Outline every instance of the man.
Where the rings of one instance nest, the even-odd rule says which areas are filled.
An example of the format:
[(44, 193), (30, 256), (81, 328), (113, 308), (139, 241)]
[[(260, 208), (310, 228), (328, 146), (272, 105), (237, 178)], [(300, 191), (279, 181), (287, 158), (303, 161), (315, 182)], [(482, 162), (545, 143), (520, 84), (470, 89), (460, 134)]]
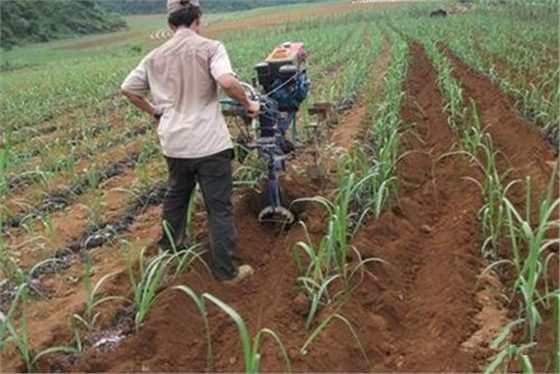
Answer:
[[(169, 171), (168, 188), (163, 204), (163, 235), (159, 245), (167, 249), (181, 247), (186, 241), (186, 217), (190, 199), (197, 181), (201, 188), (208, 216), (211, 243), (210, 264), (214, 277), (227, 284), (235, 284), (251, 275), (254, 270), (248, 265), (236, 266), (237, 234), (233, 221), (232, 194), (232, 168), (233, 148), (228, 129), (220, 109), (218, 94), (218, 85), (229, 96), (245, 107), (249, 115), (256, 116), (260, 108), (258, 103), (250, 100), (234, 75), (223, 43), (200, 36), (201, 26), (201, 13), (198, 0), (167, 0), (168, 22), (175, 35), (163, 45), (149, 53), (124, 81), (121, 90), (133, 104), (153, 117), (157, 124), (157, 131)], [(152, 95), (155, 105), (147, 99), (148, 92)], [(167, 239), (166, 231), (170, 231), (173, 243)]]

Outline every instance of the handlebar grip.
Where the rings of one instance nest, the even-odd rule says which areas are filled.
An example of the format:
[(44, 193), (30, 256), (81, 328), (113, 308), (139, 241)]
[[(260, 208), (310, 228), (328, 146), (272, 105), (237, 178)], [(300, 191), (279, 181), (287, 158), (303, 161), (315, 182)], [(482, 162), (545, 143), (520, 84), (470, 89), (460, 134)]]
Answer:
[(229, 98), (225, 98), (227, 99), (221, 99), (219, 100), (220, 104), (224, 105), (237, 106), (241, 106), (241, 104), (236, 100)]

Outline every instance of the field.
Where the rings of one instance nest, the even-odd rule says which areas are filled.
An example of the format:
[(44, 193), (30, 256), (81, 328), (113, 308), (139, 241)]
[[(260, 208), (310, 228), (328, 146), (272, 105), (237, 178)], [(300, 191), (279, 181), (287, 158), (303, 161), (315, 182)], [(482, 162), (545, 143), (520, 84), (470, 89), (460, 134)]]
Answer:
[[(560, 105), (557, 21), (558, 4), (477, 4), (469, 12), (437, 19), (428, 16), (440, 3), (386, 3), (352, 4), (348, 2), (288, 7), (208, 16), (203, 34), (224, 41), (238, 76), (250, 83), (254, 66), (282, 41), (304, 41), (309, 53), (307, 68), (313, 86), (297, 117), (303, 145), (280, 178), (283, 191), (298, 212), (299, 222), (288, 228), (258, 223), (255, 210), (262, 195), (263, 166), (253, 154), (242, 164), (236, 161), (234, 203), (241, 259), (257, 270), (250, 279), (232, 288), (213, 280), (205, 263), (209, 241), (204, 206), (197, 192), (188, 215), (192, 246), (175, 254), (158, 253), (152, 244), (161, 236), (160, 222), (167, 172), (152, 121), (127, 102), (118, 90), (122, 81), (144, 55), (169, 37), (163, 16), (130, 17), (127, 31), (18, 48), (1, 54), (0, 138), (0, 371), (129, 372), (560, 372), (558, 164)], [(307, 112), (314, 102), (332, 102), (337, 120), (314, 129), (316, 118)], [(319, 161), (328, 174), (318, 179), (310, 178), (307, 167)]]

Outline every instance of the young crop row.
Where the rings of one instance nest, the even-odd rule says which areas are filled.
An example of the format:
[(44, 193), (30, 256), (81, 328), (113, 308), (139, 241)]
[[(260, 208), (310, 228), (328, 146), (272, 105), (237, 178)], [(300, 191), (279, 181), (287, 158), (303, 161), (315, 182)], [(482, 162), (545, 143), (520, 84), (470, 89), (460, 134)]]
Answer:
[[(16, 274), (28, 274), (32, 278), (52, 271), (38, 270), (37, 265), (31, 265), (28, 270), (21, 269), (20, 252), (23, 248), (27, 252), (25, 258), (27, 264), (31, 258), (44, 257), (38, 261), (44, 265), (48, 265), (45, 269), (55, 270), (57, 264), (69, 265), (65, 258), (86, 249), (98, 247), (125, 231), (139, 214), (150, 206), (160, 204), (165, 189), (161, 181), (163, 173), (160, 160), (155, 159), (156, 163), (143, 161), (137, 163), (131, 171), (131, 178), (127, 178), (116, 188), (107, 191), (101, 184), (94, 185), (87, 193), (66, 198), (73, 199), (71, 207), (66, 200), (61, 200), (58, 206), (46, 205), (43, 210), (27, 213), (18, 224), (23, 232), (18, 235), (16, 230), (5, 230), (13, 236), (4, 243), (4, 250), (0, 259), (3, 276), (15, 283)], [(77, 231), (83, 226), (83, 232), (73, 232), (62, 237), (59, 230), (65, 231), (63, 227), (71, 222)], [(112, 194), (117, 194), (121, 196), (119, 204), (109, 203)], [(78, 218), (77, 213), (80, 207), (84, 207), (88, 210), (85, 216)], [(50, 259), (55, 258), (57, 263), (44, 264), (46, 254)], [(62, 207), (69, 206), (64, 212), (56, 212)]]
[(535, 23), (529, 28), (519, 29), (511, 19), (494, 12), (486, 12), (483, 8), (470, 14), (446, 20), (427, 20), (413, 19), (405, 25), (399, 25), (400, 29), (405, 30), (408, 34), (446, 46), (472, 67), (489, 78), (505, 92), (513, 97), (519, 102), (520, 108), (527, 118), (541, 127), (544, 133), (550, 133), (557, 140), (557, 124), (560, 120), (560, 91), (557, 77), (559, 73), (557, 52), (554, 48), (556, 35), (549, 26), (553, 24), (549, 16), (544, 15), (544, 22)]
[[(526, 176), (525, 180), (514, 179), (498, 166), (498, 151), (494, 148), (491, 135), (484, 129), (477, 111), (477, 105), (472, 99), (468, 102), (459, 83), (453, 75), (453, 65), (438, 48), (428, 33), (419, 33), (416, 27), (410, 36), (418, 39), (424, 46), (438, 72), (438, 83), (444, 95), (451, 129), (461, 137), (461, 150), (455, 153), (468, 155), (472, 164), (483, 172), (483, 180), (469, 179), (479, 186), (485, 203), (478, 212), (481, 223), (483, 244), (481, 254), (489, 263), (483, 274), (493, 269), (501, 269), (505, 266), (510, 266), (515, 276), (512, 288), (521, 301), (518, 318), (507, 325), (497, 335), (491, 346), (498, 352), (487, 368), (487, 372), (494, 372), (498, 367), (511, 364), (513, 358), (517, 358), (523, 367), (524, 372), (532, 372), (531, 349), (536, 345), (537, 333), (542, 322), (541, 314), (544, 309), (549, 311), (559, 302), (560, 292), (551, 288), (548, 277), (550, 264), (556, 256), (548, 250), (560, 241), (550, 237), (550, 230), (558, 227), (560, 223), (554, 215), (560, 205), (560, 199), (554, 196), (553, 183), (539, 200), (534, 202), (535, 194), (531, 187), (531, 178)], [(526, 197), (522, 206), (512, 203), (510, 191), (515, 184), (523, 184)], [(519, 325), (524, 326), (524, 340), (516, 343), (508, 343), (507, 338), (512, 330)], [(558, 356), (554, 354), (556, 358), (554, 363), (556, 369), (560, 363)], [(508, 248), (510, 252), (504, 252), (504, 247)], [(552, 172), (551, 182), (555, 179)], [(539, 212), (535, 217), (534, 211)]]
[[(153, 127), (153, 123), (142, 120), (137, 111), (131, 111), (129, 106), (118, 110), (99, 110), (95, 111), (89, 110), (84, 113), (78, 113), (53, 120), (52, 122), (47, 122), (47, 126), (41, 129), (27, 127), (18, 131), (19, 138), (12, 136), (12, 156), (10, 163), (15, 168), (25, 170), (42, 169), (44, 164), (48, 165), (49, 156), (62, 154), (77, 153), (82, 154), (93, 153), (96, 149), (98, 144), (105, 147), (116, 141), (123, 142), (135, 135), (139, 135)], [(145, 122), (139, 127), (133, 125), (139, 122)], [(41, 131), (48, 130), (47, 134)], [(109, 103), (104, 101), (104, 105)]]
[[(12, 195), (20, 194), (25, 187), (38, 183), (48, 184), (48, 180), (60, 174), (69, 177), (73, 180), (80, 179), (75, 177), (77, 173), (84, 169), (84, 165), (94, 162), (99, 155), (114, 152), (115, 148), (122, 148), (124, 144), (133, 141), (149, 132), (154, 127), (150, 122), (142, 125), (128, 128), (118, 134), (114, 134), (110, 126), (104, 127), (104, 134), (98, 138), (88, 137), (77, 142), (72, 141), (60, 142), (59, 138), (42, 146), (41, 151), (35, 150), (18, 154), (17, 158), (11, 159), (10, 164), (13, 171), (6, 176), (8, 182), (8, 187)], [(31, 163), (31, 158), (24, 159), (30, 155), (35, 158), (38, 163)]]
[[(9, 200), (3, 207), (6, 211), (6, 217), (24, 216), (30, 213), (41, 211), (41, 206), (46, 206), (48, 210), (56, 210), (52, 203), (58, 200), (70, 200), (74, 197), (81, 195), (90, 188), (98, 188), (102, 183), (132, 167), (138, 163), (145, 162), (159, 152), (152, 138), (142, 137), (113, 151), (109, 154), (97, 154), (95, 158), (91, 159), (86, 164), (83, 160), (79, 163), (71, 158), (67, 158), (53, 171), (38, 171), (33, 174), (32, 182), (40, 182), (39, 185), (30, 185), (24, 188), (26, 180), (22, 178), (21, 185), (17, 186), (18, 191), (12, 190), (12, 194), (8, 195)], [(16, 221), (12, 222), (18, 226)]]
[[(320, 308), (330, 305), (336, 310), (354, 289), (359, 286), (363, 278), (367, 263), (374, 261), (383, 262), (376, 258), (362, 259), (359, 248), (352, 246), (352, 240), (367, 217), (378, 217), (387, 200), (394, 195), (396, 186), (393, 174), (397, 159), (398, 144), (399, 114), (402, 96), (402, 85), (406, 75), (407, 47), (406, 42), (397, 35), (393, 34), (390, 65), (385, 76), (385, 84), (382, 97), (370, 103), (369, 113), (372, 115), (364, 121), (372, 121), (367, 129), (369, 144), (358, 145), (337, 161), (337, 188), (330, 198), (319, 196), (298, 200), (312, 202), (324, 207), (329, 213), (327, 231), (318, 243), (313, 241), (307, 233), (307, 240), (296, 243), (293, 249), (293, 256), (300, 273), (298, 284), (309, 299), (310, 307), (306, 323), (307, 327), (311, 329)], [(314, 337), (327, 326), (334, 317), (341, 318), (339, 314), (331, 314), (318, 324), (311, 336)], [(354, 266), (347, 262), (349, 257), (355, 256), (358, 260)], [(377, 29), (376, 38), (381, 43), (381, 35)], [(307, 344), (300, 349), (304, 354), (308, 348)], [(366, 82), (373, 77), (366, 75)], [(351, 328), (349, 321), (344, 322)]]

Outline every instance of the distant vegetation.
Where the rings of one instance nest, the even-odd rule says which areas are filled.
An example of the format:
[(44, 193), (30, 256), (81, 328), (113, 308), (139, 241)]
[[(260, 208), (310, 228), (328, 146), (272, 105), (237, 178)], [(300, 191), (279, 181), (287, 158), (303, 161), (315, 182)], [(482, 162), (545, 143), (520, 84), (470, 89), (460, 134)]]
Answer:
[(107, 8), (100, 6), (99, 2), (90, 0), (73, 1), (67, 0), (32, 1), (18, 0), (1, 0), (0, 5), (0, 46), (6, 50), (16, 45), (35, 42), (43, 42), (79, 34), (87, 34), (114, 31), (126, 27), (126, 23), (119, 15), (111, 13)]
[[(319, 2), (322, 0), (232, 0), (224, 1), (212, 0), (207, 0), (202, 2), (201, 7), (204, 13), (226, 12), (252, 9), (259, 7), (290, 4)], [(137, 14), (148, 14), (165, 13), (166, 9), (166, 2), (162, 0), (146, 0), (142, 1), (134, 0), (110, 0), (99, 2), (109, 9), (122, 15)]]
[[(26, 0), (0, 0), (0, 47), (7, 50), (15, 46), (30, 43), (43, 42), (72, 36), (115, 31), (127, 27), (126, 23), (120, 15), (165, 13), (166, 9), (165, 0), (70, 0), (31, 1)], [(264, 6), (319, 2), (324, 0), (232, 0), (225, 1), (207, 0), (202, 3), (203, 13), (229, 12), (233, 11), (246, 10)]]

